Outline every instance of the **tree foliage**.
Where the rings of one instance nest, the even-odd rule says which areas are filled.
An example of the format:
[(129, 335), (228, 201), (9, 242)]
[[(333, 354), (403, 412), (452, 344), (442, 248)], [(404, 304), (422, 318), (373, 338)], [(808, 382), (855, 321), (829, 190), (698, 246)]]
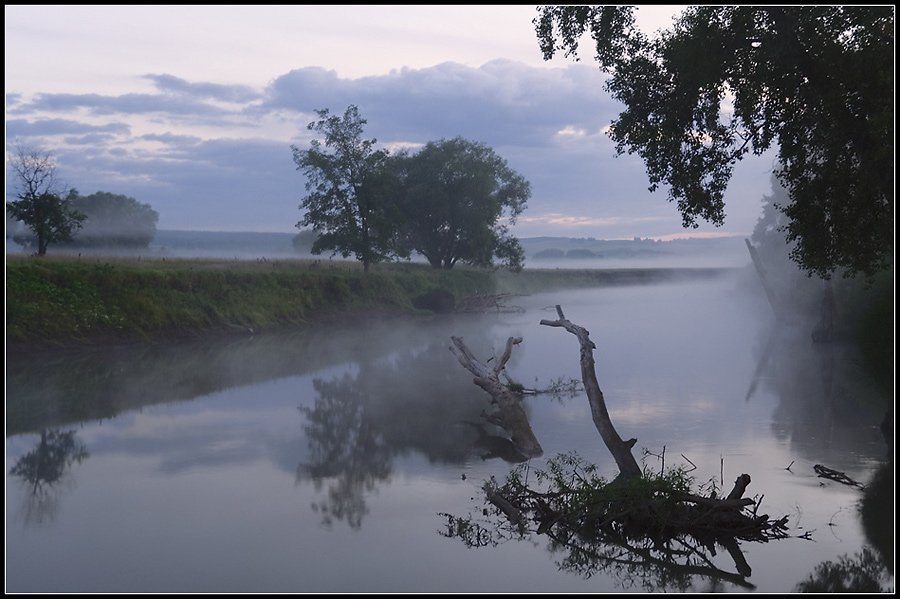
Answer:
[(39, 149), (17, 146), (10, 158), (9, 167), (11, 169), (16, 200), (6, 203), (7, 212), (15, 219), (24, 223), (34, 233), (33, 241), (39, 256), (45, 255), (50, 244), (71, 239), (74, 232), (82, 226), (85, 216), (71, 207), (71, 193), (63, 197), (63, 185), (59, 182), (56, 161), (50, 153)]
[(778, 150), (777, 176), (789, 193), (789, 202), (777, 207), (789, 218), (784, 230), (788, 242), (796, 242), (790, 256), (806, 271), (828, 278), (838, 268), (850, 275), (860, 272), (871, 274), (890, 264), (893, 248), (893, 104), (894, 6), (695, 6), (685, 9), (671, 28), (650, 39), (635, 28), (632, 6), (540, 6), (534, 24), (545, 60), (560, 52), (576, 57), (580, 39), (588, 32), (595, 43), (597, 64), (609, 75), (607, 90), (626, 107), (609, 131), (619, 153), (638, 153), (646, 164), (651, 190), (667, 184), (670, 201), (676, 201), (685, 227), (696, 227), (699, 218), (721, 226), (725, 216), (724, 194), (736, 163), (751, 153), (758, 155), (775, 146)]
[(155, 236), (159, 214), (148, 204), (142, 203), (128, 196), (99, 191), (86, 197), (75, 193), (71, 197), (71, 206), (87, 217), (81, 230), (73, 236), (72, 244), (79, 246), (126, 246), (147, 247)]
[(450, 269), (459, 262), (477, 266), (493, 266), (495, 257), (512, 270), (521, 270), (525, 252), (509, 231), (530, 196), (530, 184), (489, 147), (460, 137), (428, 143), (417, 153), (400, 152), (392, 155), (386, 150), (375, 148), (376, 140), (362, 138), (365, 122), (355, 105), (350, 105), (342, 117), (329, 114), (327, 109), (316, 111), (320, 118), (307, 126), (323, 138), (312, 140), (307, 151), (291, 145), (297, 169), (305, 173), (307, 194), (299, 207), (306, 212), (296, 227), (314, 236), (311, 252), (317, 254), (328, 249), (345, 257), (352, 255), (368, 270), (369, 265), (392, 258), (407, 258), (415, 252), (421, 253), (436, 268)]
[(389, 201), (392, 182), (385, 163), (389, 154), (384, 150), (375, 148), (376, 139), (363, 139), (363, 130), (367, 121), (359, 115), (358, 106), (350, 105), (342, 116), (330, 115), (328, 109), (318, 110), (319, 119), (310, 123), (307, 128), (324, 139), (313, 139), (308, 150), (302, 150), (295, 145), (291, 146), (296, 167), (306, 175), (306, 189), (308, 193), (302, 200), (300, 208), (306, 211), (302, 219), (296, 226), (300, 229), (311, 226), (317, 237), (311, 250), (316, 255), (328, 249), (345, 257), (352, 255), (362, 262), (365, 270), (372, 264), (382, 261), (392, 256), (395, 242)]
[(514, 271), (522, 268), (524, 253), (517, 239), (511, 236), (509, 228), (524, 209), (531, 192), (528, 181), (508, 167), (507, 163), (490, 148), (483, 144), (457, 137), (453, 139), (430, 142), (416, 154), (401, 160), (402, 201), (405, 226), (401, 238), (408, 248), (425, 256), (433, 267), (449, 269), (459, 262), (482, 267), (492, 266), (495, 256)]

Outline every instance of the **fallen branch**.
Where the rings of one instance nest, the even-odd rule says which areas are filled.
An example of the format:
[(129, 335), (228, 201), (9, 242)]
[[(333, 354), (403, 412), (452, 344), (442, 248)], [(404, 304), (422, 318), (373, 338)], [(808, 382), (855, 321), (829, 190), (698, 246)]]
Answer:
[(571, 322), (564, 315), (560, 305), (556, 305), (558, 320), (540, 320), (541, 325), (556, 327), (561, 327), (576, 336), (580, 344), (580, 361), (583, 385), (587, 394), (593, 421), (605, 445), (612, 455), (619, 469), (620, 475), (625, 478), (641, 476), (642, 472), (630, 450), (637, 439), (622, 440), (612, 423), (596, 376), (593, 350), (597, 347), (590, 339), (588, 330)]
[(461, 364), (475, 376), (474, 383), (490, 394), (498, 409), (498, 413), (491, 420), (506, 431), (518, 452), (527, 458), (543, 456), (543, 450), (532, 430), (521, 403), (521, 395), (507, 385), (503, 384), (499, 378), (504, 372), (505, 367), (511, 356), (513, 346), (523, 342), (521, 337), (510, 337), (500, 358), (496, 360), (493, 368), (479, 361), (465, 344), (462, 338), (453, 336), (450, 348)]
[[(519, 539), (527, 531), (550, 538), (551, 546), (570, 552), (562, 562), (584, 573), (625, 565), (646, 568), (649, 573), (658, 568), (685, 574), (705, 576), (752, 588), (747, 579), (751, 574), (751, 568), (739, 545), (740, 541), (764, 542), (787, 537), (787, 516), (777, 520), (755, 513), (760, 504), (742, 495), (751, 481), (748, 475), (739, 476), (731, 493), (722, 499), (697, 495), (685, 490), (686, 477), (675, 473), (646, 474), (641, 479), (618, 479), (610, 483), (595, 475), (595, 467), (572, 455), (561, 455), (548, 461), (549, 471), (543, 471), (530, 466), (529, 471), (540, 488), (528, 486), (522, 466), (510, 474), (505, 484), (499, 487), (493, 479), (482, 487), (487, 501), (497, 508), (495, 524), (498, 538), (510, 532), (508, 522), (517, 526)], [(724, 548), (734, 563), (734, 571), (724, 570), (715, 563), (716, 545)], [(459, 519), (470, 528), (471, 520)]]
[(482, 313), (490, 311), (505, 313), (520, 313), (525, 311), (521, 306), (509, 306), (504, 303), (504, 299), (515, 296), (509, 292), (499, 294), (478, 294), (462, 298), (456, 303), (455, 312), (472, 313)]
[(827, 478), (836, 482), (850, 486), (854, 486), (858, 488), (864, 488), (864, 485), (852, 479), (843, 472), (831, 469), (819, 464), (814, 465), (814, 470), (818, 475), (820, 477)]
[(502, 495), (498, 491), (494, 485), (490, 482), (485, 482), (482, 488), (489, 502), (502, 511), (510, 522), (520, 527), (524, 528), (527, 521), (522, 512), (511, 503)]

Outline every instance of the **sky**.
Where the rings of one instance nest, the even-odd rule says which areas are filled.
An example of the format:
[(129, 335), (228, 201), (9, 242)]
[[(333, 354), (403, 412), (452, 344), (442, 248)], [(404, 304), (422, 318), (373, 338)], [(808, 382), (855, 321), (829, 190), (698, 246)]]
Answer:
[[(604, 130), (623, 108), (604, 91), (604, 78), (588, 50), (579, 61), (564, 57), (543, 61), (534, 30), (535, 5), (437, 6), (87, 6), (5, 5), (6, 142), (49, 151), (57, 158), (60, 178), (84, 195), (100, 191), (127, 195), (150, 205), (160, 214), (158, 229), (222, 231), (296, 232), (305, 180), (292, 160), (291, 144), (305, 150), (312, 138), (306, 127), (323, 107), (338, 115), (353, 103), (367, 122), (364, 134), (389, 150), (421, 147), (425, 143), (459, 136), (488, 145), (532, 185), (532, 195), (512, 231), (518, 237), (553, 236), (611, 238), (749, 235), (761, 213), (763, 197), (771, 194), (772, 156), (766, 155), (739, 163), (726, 195), (725, 225), (683, 229), (681, 216), (663, 188), (651, 193), (644, 165), (638, 156), (618, 155)], [(637, 23), (648, 33), (667, 27), (683, 6), (640, 6)], [(13, 193), (7, 176), (7, 199)]]

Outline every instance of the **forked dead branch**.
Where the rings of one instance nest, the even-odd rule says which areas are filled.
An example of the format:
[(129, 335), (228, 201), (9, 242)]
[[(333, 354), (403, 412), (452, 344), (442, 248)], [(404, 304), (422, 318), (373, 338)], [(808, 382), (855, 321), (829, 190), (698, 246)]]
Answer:
[[(637, 439), (623, 440), (612, 423), (596, 374), (593, 352), (596, 347), (586, 329), (568, 320), (558, 304), (556, 320), (541, 320), (540, 325), (563, 328), (579, 339), (582, 382), (595, 426), (618, 467), (618, 475), (610, 482), (596, 474), (596, 465), (585, 463), (573, 453), (548, 459), (548, 470), (534, 469), (527, 464), (514, 468), (503, 485), (491, 479), (482, 486), (487, 501), (497, 508), (493, 531), (469, 518), (449, 516), (446, 536), (457, 537), (467, 544), (484, 546), (532, 533), (548, 537), (554, 549), (569, 552), (563, 567), (589, 573), (602, 569), (640, 566), (655, 571), (665, 569), (668, 577), (708, 576), (752, 588), (746, 580), (752, 572), (738, 545), (738, 540), (762, 542), (787, 537), (787, 516), (774, 520), (758, 512), (761, 500), (743, 497), (751, 480), (748, 474), (739, 475), (728, 495), (718, 496), (715, 487), (706, 496), (691, 489), (691, 480), (683, 469), (673, 469), (655, 474), (641, 468), (631, 452)], [(478, 361), (459, 337), (452, 337), (451, 350), (465, 368), (475, 375), (474, 382), (490, 394), (498, 410), (492, 421), (504, 428), (518, 445), (537, 457), (543, 453), (521, 406), (521, 388), (504, 372), (513, 350), (523, 339), (510, 337), (500, 358), (491, 367)], [(717, 545), (725, 549), (735, 564), (735, 572), (724, 570), (713, 561)]]

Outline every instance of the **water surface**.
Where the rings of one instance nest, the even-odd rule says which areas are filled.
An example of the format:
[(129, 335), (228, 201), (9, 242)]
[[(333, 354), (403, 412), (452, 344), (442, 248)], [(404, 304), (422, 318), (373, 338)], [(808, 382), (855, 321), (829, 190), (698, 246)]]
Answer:
[[(867, 484), (883, 464), (885, 448), (877, 427), (881, 415), (874, 393), (849, 349), (839, 344), (813, 345), (804, 326), (774, 331), (763, 299), (724, 277), (713, 281), (558, 292), (515, 298), (523, 312), (389, 321), (323, 331), (289, 332), (214, 342), (88, 350), (7, 359), (6, 530), (7, 592), (600, 592), (676, 590), (654, 574), (623, 574), (607, 568), (588, 578), (562, 569), (542, 536), (475, 550), (441, 535), (445, 513), (480, 516), (485, 505), (479, 486), (491, 476), (503, 480), (517, 459), (501, 435), (481, 418), (490, 401), (448, 350), (451, 335), (461, 336), (481, 360), (500, 353), (508, 336), (522, 336), (507, 370), (528, 388), (579, 377), (578, 340), (563, 330), (538, 325), (560, 303), (568, 318), (591, 331), (600, 381), (613, 421), (623, 437), (636, 437), (635, 456), (657, 469), (664, 451), (667, 466), (695, 464), (695, 480), (729, 488), (740, 473), (752, 475), (748, 496), (760, 496), (769, 515), (789, 515), (791, 538), (764, 544), (740, 544), (753, 573), (745, 582), (759, 593), (792, 591), (824, 562), (852, 556), (872, 542), (858, 510), (866, 492), (817, 477), (812, 466), (820, 463)], [(585, 398), (542, 395), (525, 399), (531, 425), (545, 452), (530, 465), (540, 469), (550, 456), (574, 451), (612, 477), (616, 468), (592, 424)], [(747, 590), (724, 581), (694, 577), (686, 590)], [(715, 558), (725, 570), (735, 570), (724, 550)], [(875, 527), (893, 529), (893, 520), (880, 518)]]

